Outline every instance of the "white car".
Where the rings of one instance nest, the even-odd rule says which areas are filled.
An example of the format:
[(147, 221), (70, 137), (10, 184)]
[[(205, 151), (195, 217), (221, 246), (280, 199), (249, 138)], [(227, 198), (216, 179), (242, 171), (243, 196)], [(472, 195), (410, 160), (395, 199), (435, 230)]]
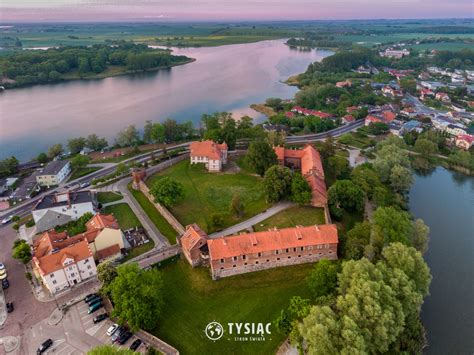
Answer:
[(3, 263), (0, 263), (0, 280), (3, 280), (7, 278), (7, 274), (5, 266)]
[(13, 217), (12, 215), (9, 216), (4, 218), (1, 222), (2, 224), (6, 224), (10, 222), (12, 222), (10, 221), (14, 218)]
[(114, 324), (108, 328), (106, 333), (108, 336), (112, 336), (115, 333), (119, 326), (118, 324)]

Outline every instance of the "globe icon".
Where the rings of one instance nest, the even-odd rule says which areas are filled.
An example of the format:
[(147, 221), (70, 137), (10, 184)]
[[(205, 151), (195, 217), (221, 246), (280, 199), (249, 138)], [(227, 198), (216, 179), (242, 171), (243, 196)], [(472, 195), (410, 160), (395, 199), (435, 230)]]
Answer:
[(211, 340), (215, 341), (219, 339), (223, 336), (224, 330), (221, 324), (217, 322), (213, 321), (206, 326), (205, 331), (206, 336)]

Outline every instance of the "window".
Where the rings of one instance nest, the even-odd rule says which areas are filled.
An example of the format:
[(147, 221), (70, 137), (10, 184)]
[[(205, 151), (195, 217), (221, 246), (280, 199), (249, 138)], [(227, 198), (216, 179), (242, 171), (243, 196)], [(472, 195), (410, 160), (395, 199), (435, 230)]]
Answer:
[(277, 258), (277, 261), (281, 260), (279, 259), (281, 258)]
[(247, 264), (247, 262), (243, 264), (246, 266)]
[(74, 271), (72, 274), (71, 272), (71, 277), (74, 277), (75, 275)]
[(257, 262), (256, 260), (255, 264), (259, 264), (258, 260)]
[(296, 248), (293, 248), (293, 251), (296, 252)]
[(57, 284), (57, 281), (55, 280), (52, 281), (53, 284)]
[(246, 260), (246, 255), (243, 255), (242, 258), (244, 260)]
[(91, 269), (91, 265), (88, 265), (87, 268), (90, 269)]
[(233, 265), (233, 268), (237, 267), (235, 266), (237, 265)]
[(89, 259), (86, 259), (84, 262), (84, 264), (88, 263), (89, 261)]
[(224, 259), (220, 259), (220, 263), (223, 264), (224, 263)]
[[(233, 261), (237, 261), (237, 257), (235, 256), (231, 259), (233, 259)], [(235, 266), (234, 265), (234, 267), (235, 267)]]
[(260, 251), (258, 254), (258, 257), (261, 257), (262, 255), (262, 253)]
[(267, 258), (266, 262), (270, 262), (269, 258), (268, 260)]
[(301, 255), (298, 255), (298, 258), (301, 258)]
[(54, 278), (55, 276), (55, 274), (53, 273), (49, 275), (51, 276), (49, 277)]
[(291, 256), (288, 256), (288, 259), (291, 259)]
[(290, 252), (289, 251), (288, 247), (286, 250), (286, 253)]
[(308, 249), (308, 250), (312, 250), (313, 248), (313, 246), (309, 246)]
[(304, 247), (302, 247), (301, 246), (300, 251), (304, 251)]
[(90, 273), (89, 271), (89, 275), (92, 276), (93, 274), (92, 270)]
[(221, 270), (225, 269), (223, 268), (225, 267), (220, 267)]

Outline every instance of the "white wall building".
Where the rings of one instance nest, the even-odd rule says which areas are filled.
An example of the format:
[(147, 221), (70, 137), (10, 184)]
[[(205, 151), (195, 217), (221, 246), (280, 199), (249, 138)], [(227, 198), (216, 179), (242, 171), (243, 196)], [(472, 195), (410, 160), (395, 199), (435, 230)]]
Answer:
[(58, 185), (70, 174), (71, 170), (71, 165), (69, 161), (53, 161), (49, 163), (36, 175), (36, 180), (39, 185), (44, 186), (51, 186)]
[(190, 163), (193, 164), (204, 163), (209, 172), (217, 172), (222, 170), (223, 165), (227, 163), (227, 158), (228, 148), (226, 143), (220, 144), (214, 142), (210, 140), (206, 141), (198, 142), (192, 142), (190, 145)]

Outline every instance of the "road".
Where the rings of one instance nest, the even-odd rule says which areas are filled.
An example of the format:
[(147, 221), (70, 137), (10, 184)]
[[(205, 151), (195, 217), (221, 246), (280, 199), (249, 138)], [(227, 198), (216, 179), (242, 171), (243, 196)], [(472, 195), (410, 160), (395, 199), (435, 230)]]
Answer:
[(325, 139), (329, 137), (337, 137), (359, 128), (363, 126), (365, 121), (363, 120), (359, 120), (350, 124), (339, 127), (334, 129), (330, 131), (312, 134), (307, 135), (295, 136), (287, 136), (285, 139), (286, 143), (292, 144), (292, 143), (296, 144), (307, 143), (321, 140)]

